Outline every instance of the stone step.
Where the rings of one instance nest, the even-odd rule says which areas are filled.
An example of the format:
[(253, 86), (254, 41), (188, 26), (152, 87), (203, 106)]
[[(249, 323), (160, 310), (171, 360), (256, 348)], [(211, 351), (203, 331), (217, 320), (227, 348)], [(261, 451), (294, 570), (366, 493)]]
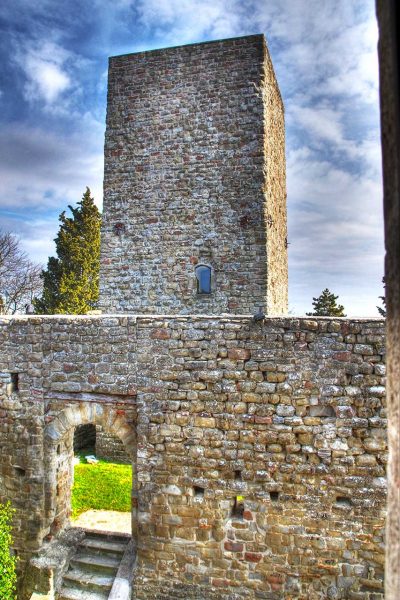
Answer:
[(101, 531), (90, 530), (84, 528), (86, 539), (92, 539), (103, 540), (112, 542), (129, 543), (132, 536), (128, 533)]
[(103, 592), (83, 591), (80, 589), (68, 588), (63, 586), (57, 596), (57, 600), (107, 600), (109, 595), (109, 590)]
[(67, 571), (63, 578), (63, 583), (65, 587), (82, 589), (85, 591), (106, 591), (111, 589), (115, 576), (112, 574), (107, 574), (93, 573), (92, 571), (80, 569), (74, 569)]
[(91, 551), (95, 551), (100, 553), (109, 554), (123, 555), (127, 547), (128, 541), (111, 541), (107, 539), (91, 538), (85, 538), (80, 544), (80, 548), (90, 549)]
[(98, 554), (80, 553), (71, 558), (70, 562), (70, 566), (77, 569), (82, 569), (88, 571), (100, 572), (106, 574), (110, 574), (115, 575), (118, 569), (120, 563), (121, 557), (106, 556)]
[(131, 536), (109, 532), (102, 532), (86, 531), (84, 539), (80, 542), (76, 554), (71, 558), (67, 572), (63, 575), (62, 587), (57, 596), (57, 600), (107, 600), (110, 593), (122, 559), (131, 540)]

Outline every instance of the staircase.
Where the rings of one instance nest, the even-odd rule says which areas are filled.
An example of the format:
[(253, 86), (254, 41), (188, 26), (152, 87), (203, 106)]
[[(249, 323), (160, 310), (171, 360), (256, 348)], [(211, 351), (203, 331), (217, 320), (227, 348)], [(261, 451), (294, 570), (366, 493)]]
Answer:
[(57, 595), (57, 600), (104, 600), (108, 598), (123, 557), (130, 540), (130, 536), (122, 534), (112, 534), (93, 531), (86, 531), (85, 537), (70, 560), (68, 569), (63, 577), (62, 586)]

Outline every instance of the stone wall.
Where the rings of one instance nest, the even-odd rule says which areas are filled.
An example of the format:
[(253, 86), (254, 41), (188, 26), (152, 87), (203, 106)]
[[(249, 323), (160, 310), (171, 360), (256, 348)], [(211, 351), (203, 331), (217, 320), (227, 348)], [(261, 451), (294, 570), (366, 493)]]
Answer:
[[(193, 597), (198, 598), (382, 598), (386, 441), (383, 375), (383, 323), (378, 321), (358, 321), (319, 319), (267, 319), (261, 326), (246, 318), (160, 320), (138, 319), (138, 404), (139, 414), (147, 413), (150, 424), (144, 427), (147, 437), (138, 466), (153, 463), (151, 495), (139, 496), (139, 567), (137, 598)], [(141, 418), (138, 422), (138, 435), (142, 439)], [(159, 593), (160, 578), (163, 582), (164, 595)], [(144, 546), (140, 539), (141, 533), (147, 538)]]
[[(101, 257), (100, 306), (105, 312), (128, 312), (178, 314), (254, 313), (261, 305), (268, 314), (284, 314), (287, 308), (286, 196), (283, 105), (263, 34), (245, 37), (119, 56), (110, 58), (105, 151), (104, 202)], [(199, 263), (212, 267), (211, 295), (197, 294), (195, 268)]]
[(78, 425), (75, 429), (73, 439), (73, 450), (75, 454), (81, 451), (89, 452), (96, 455), (99, 458), (121, 463), (129, 464), (132, 458), (127, 454), (122, 441), (101, 425), (87, 424), (85, 425)]
[[(48, 535), (52, 535), (68, 523), (70, 509), (69, 502), (72, 473), (73, 435), (76, 426), (87, 423), (99, 424), (123, 439), (127, 451), (136, 453), (133, 424), (135, 417), (132, 401), (135, 393), (135, 343), (135, 321), (122, 318), (74, 317), (37, 317), (1, 318), (0, 323), (0, 461), (0, 501), (10, 498), (16, 510), (14, 539), (23, 566), (27, 557), (39, 548)], [(12, 385), (12, 374), (18, 374), (18, 386)]]
[(129, 464), (132, 460), (126, 451), (123, 442), (117, 437), (111, 433), (108, 432), (105, 428), (100, 425), (96, 425), (96, 457), (105, 459), (119, 463)]
[[(386, 437), (384, 382), (384, 323), (379, 320), (269, 318), (255, 324), (250, 317), (99, 317), (27, 317), (3, 319), (0, 342), (9, 359), (1, 358), (2, 388), (0, 411), (0, 500), (10, 498), (17, 509), (15, 544), (23, 559), (68, 523), (72, 431), (76, 425), (89, 422), (100, 425), (123, 440), (134, 465), (134, 489), (132, 493), (133, 532), (138, 550), (134, 597), (143, 600), (171, 598), (230, 599), (250, 598), (308, 600), (328, 598), (371, 599), (383, 598)], [(10, 373), (19, 372), (18, 391), (12, 390)]]

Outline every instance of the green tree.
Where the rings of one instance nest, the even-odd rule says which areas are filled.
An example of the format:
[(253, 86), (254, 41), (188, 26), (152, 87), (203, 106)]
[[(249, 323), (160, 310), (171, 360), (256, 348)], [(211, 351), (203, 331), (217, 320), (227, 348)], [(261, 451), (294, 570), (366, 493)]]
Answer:
[(1, 600), (16, 600), (16, 564), (17, 558), (10, 554), (10, 547), (12, 543), (11, 530), (11, 521), (13, 512), (14, 512), (9, 503), (3, 504), (5, 505), (0, 504), (0, 596)]
[(305, 313), (309, 316), (328, 316), (345, 317), (344, 311), (344, 307), (337, 303), (338, 296), (336, 296), (332, 293), (331, 293), (327, 287), (321, 294), (318, 298), (313, 297), (313, 303), (314, 308), (313, 312)]
[(49, 257), (47, 269), (42, 272), (43, 286), (42, 297), (34, 302), (36, 314), (85, 314), (96, 307), (99, 293), (100, 239), (101, 216), (87, 188), (77, 208), (68, 207), (73, 217), (67, 217), (64, 210), (60, 216), (60, 226), (58, 234), (55, 240), (57, 257)]
[(379, 313), (382, 317), (386, 317), (386, 287), (385, 276), (384, 278), (383, 276), (382, 281), (384, 288), (384, 295), (379, 297), (382, 302), (383, 306), (381, 307), (378, 306), (376, 307)]

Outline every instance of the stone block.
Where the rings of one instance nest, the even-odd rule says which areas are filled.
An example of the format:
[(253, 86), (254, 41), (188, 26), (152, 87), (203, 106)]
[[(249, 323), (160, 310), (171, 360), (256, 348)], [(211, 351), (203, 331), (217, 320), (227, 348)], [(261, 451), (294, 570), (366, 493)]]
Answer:
[(244, 547), (243, 543), (241, 543), (230, 541), (225, 541), (224, 546), (225, 550), (230, 552), (239, 553), (243, 552)]
[(228, 350), (228, 358), (232, 360), (249, 360), (251, 356), (251, 354), (250, 350), (241, 348), (232, 348)]
[(197, 416), (194, 421), (194, 425), (197, 427), (214, 428), (216, 423), (215, 418), (211, 417), (205, 417)]

